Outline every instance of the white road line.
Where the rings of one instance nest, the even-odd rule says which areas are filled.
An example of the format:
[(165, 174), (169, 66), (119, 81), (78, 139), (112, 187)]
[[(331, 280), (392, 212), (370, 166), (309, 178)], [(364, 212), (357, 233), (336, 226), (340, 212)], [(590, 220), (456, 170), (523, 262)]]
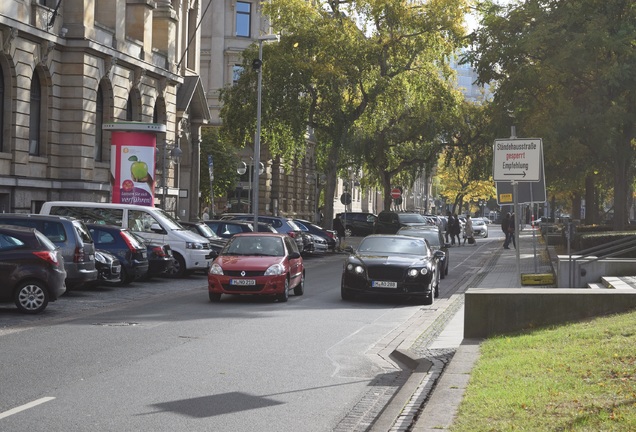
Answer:
[(41, 404), (55, 399), (55, 397), (44, 397), (31, 402), (21, 406), (11, 409), (0, 414), (0, 419), (2, 419), (12, 415), (36, 406)]

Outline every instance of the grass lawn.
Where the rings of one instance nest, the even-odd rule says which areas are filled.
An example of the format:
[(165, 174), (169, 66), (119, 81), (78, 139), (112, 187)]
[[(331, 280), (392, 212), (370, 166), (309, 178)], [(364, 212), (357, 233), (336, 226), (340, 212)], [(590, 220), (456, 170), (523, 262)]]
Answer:
[(492, 338), (483, 342), (480, 347), (481, 354), (472, 372), (467, 390), (451, 430), (460, 431), (636, 431), (636, 312), (534, 331), (526, 334)]

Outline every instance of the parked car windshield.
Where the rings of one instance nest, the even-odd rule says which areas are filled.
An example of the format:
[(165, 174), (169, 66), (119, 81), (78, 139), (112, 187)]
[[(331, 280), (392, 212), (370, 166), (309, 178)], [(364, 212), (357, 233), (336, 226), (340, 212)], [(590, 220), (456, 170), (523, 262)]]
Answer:
[(198, 224), (199, 228), (206, 238), (211, 238), (220, 239), (220, 237), (206, 224)]
[(404, 214), (399, 214), (399, 218), (402, 223), (427, 223), (427, 221), (422, 215), (415, 213), (402, 213)]
[(402, 230), (402, 229), (397, 232), (401, 235), (406, 235), (426, 239), (431, 246), (441, 246), (439, 238), (439, 232), (435, 230), (428, 230), (421, 229), (423, 230), (417, 229), (419, 230), (408, 229)]
[(265, 236), (261, 237), (253, 236), (233, 236), (221, 253), (223, 255), (237, 255), (241, 256), (248, 255), (275, 256), (285, 256), (285, 250), (280, 237), (275, 237)]
[(365, 254), (370, 254), (374, 253), (383, 254), (401, 254), (426, 255), (426, 244), (424, 239), (400, 237), (382, 236), (373, 236), (364, 238), (358, 247), (358, 251)]

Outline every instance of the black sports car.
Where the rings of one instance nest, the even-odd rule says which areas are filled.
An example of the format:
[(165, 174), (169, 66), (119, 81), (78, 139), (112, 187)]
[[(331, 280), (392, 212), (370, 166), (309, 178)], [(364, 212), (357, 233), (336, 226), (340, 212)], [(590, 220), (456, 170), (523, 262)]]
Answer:
[(439, 297), (439, 282), (440, 278), (438, 261), (444, 257), (444, 252), (438, 250), (433, 252), (424, 239), (400, 235), (371, 235), (364, 238), (356, 250), (351, 253), (344, 263), (341, 286), (341, 296), (343, 300), (350, 300), (357, 294), (370, 293), (375, 294), (414, 297), (426, 305), (432, 304), (435, 297)]

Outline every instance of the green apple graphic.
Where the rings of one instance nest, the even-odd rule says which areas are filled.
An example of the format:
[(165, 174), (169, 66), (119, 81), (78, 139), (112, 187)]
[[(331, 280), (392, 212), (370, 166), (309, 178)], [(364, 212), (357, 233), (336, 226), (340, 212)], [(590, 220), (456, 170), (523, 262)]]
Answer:
[(127, 159), (133, 162), (131, 165), (131, 174), (133, 181), (140, 182), (144, 182), (148, 180), (148, 165), (142, 161), (138, 161), (138, 158), (136, 156), (132, 156)]

